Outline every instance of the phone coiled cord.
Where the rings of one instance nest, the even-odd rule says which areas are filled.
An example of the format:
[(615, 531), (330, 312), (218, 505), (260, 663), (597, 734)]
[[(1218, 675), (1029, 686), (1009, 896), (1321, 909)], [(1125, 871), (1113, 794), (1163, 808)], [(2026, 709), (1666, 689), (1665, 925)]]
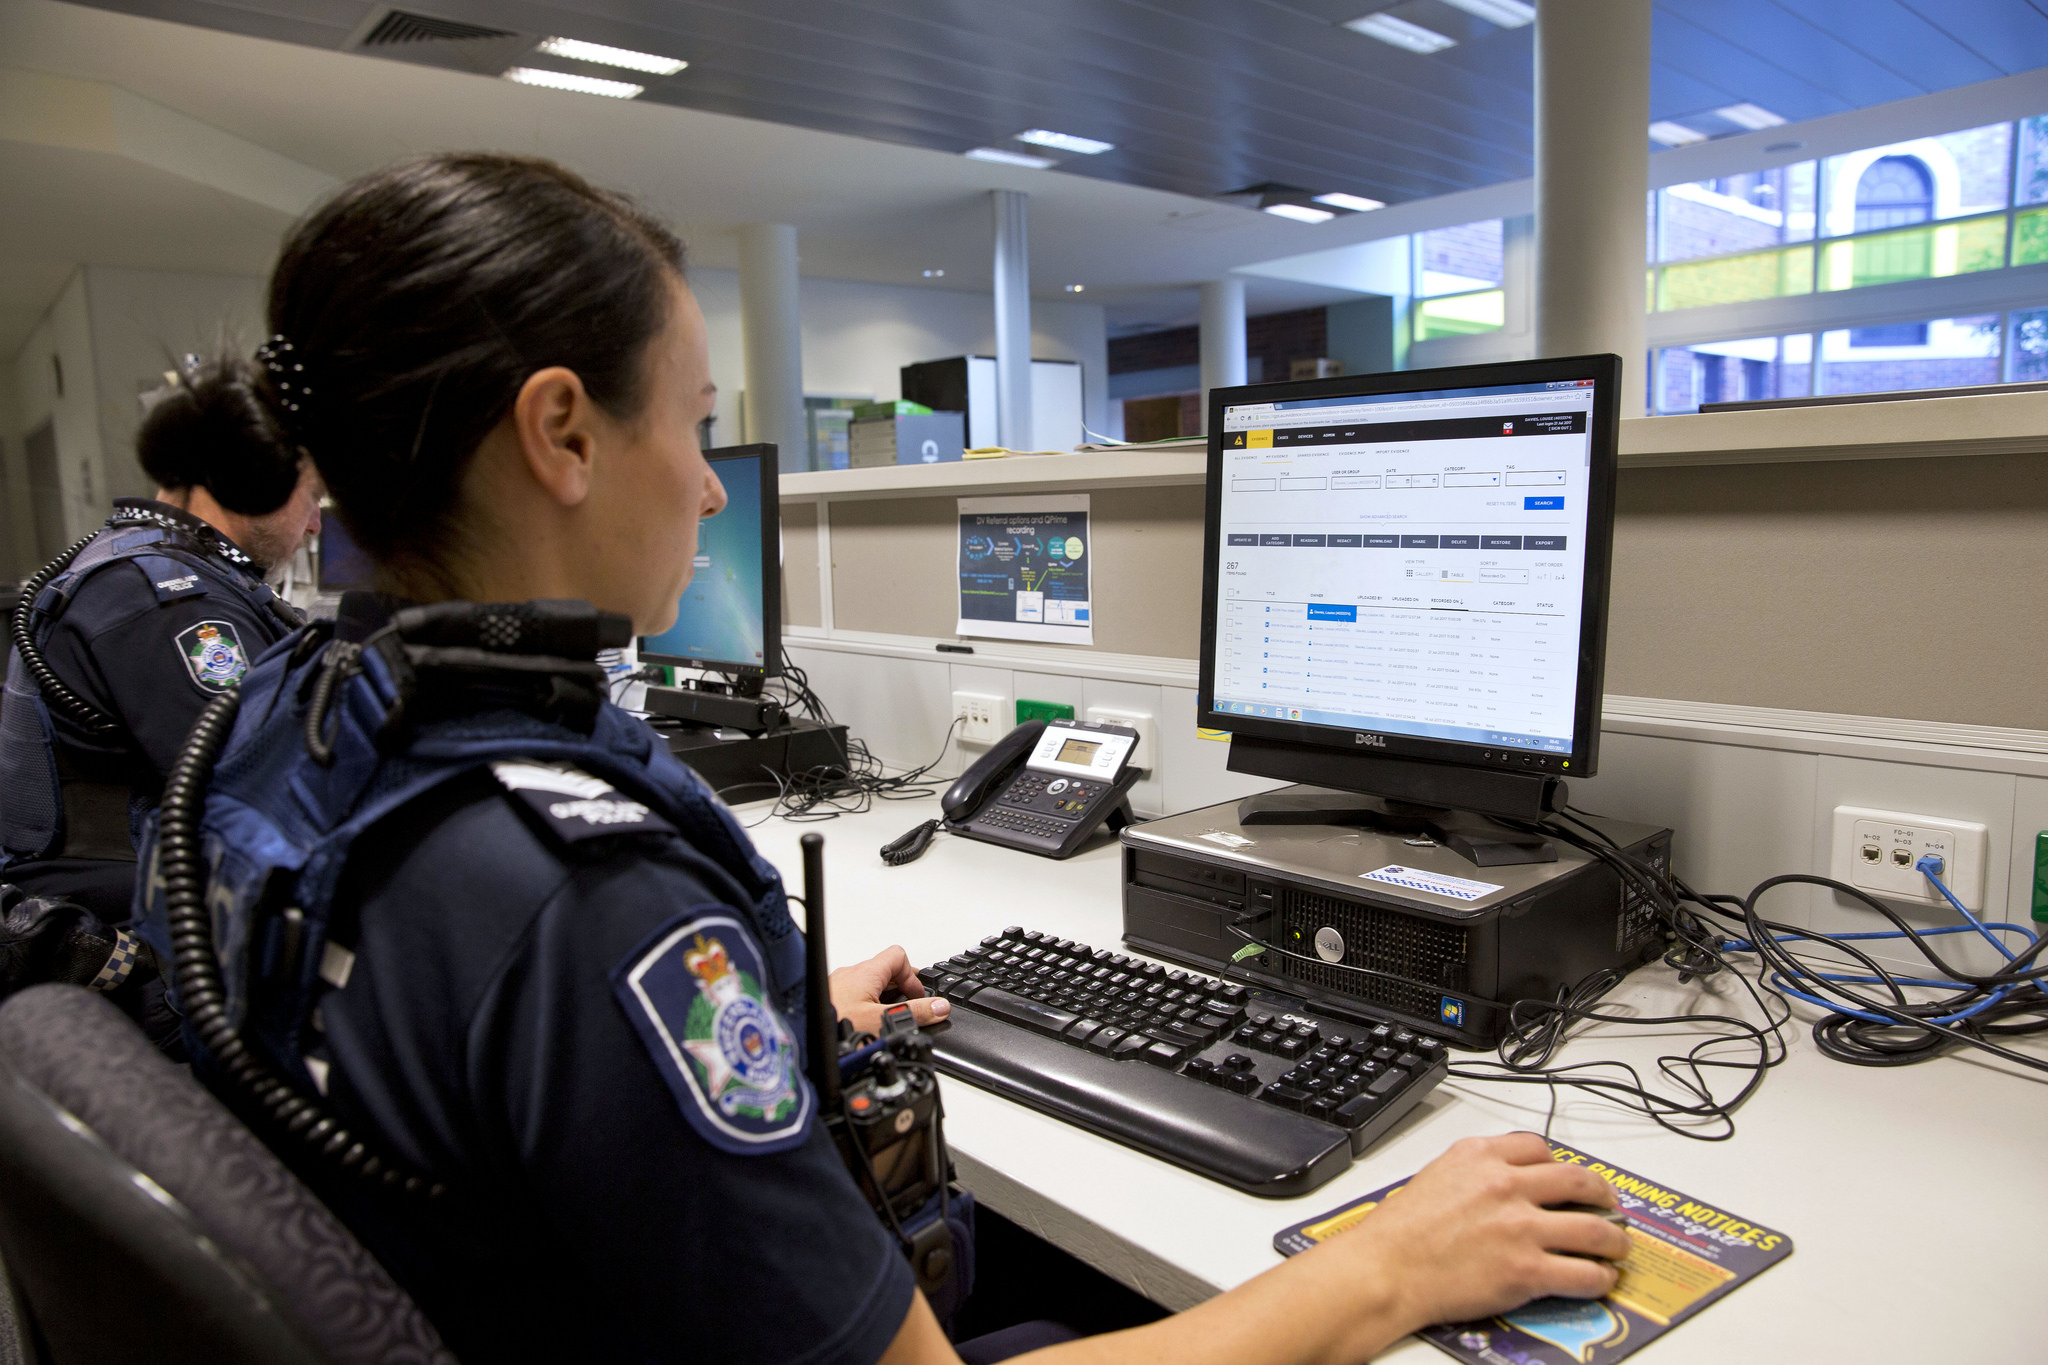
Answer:
[(51, 669), (34, 640), (29, 624), (34, 602), (49, 582), (63, 572), (97, 535), (97, 531), (75, 542), (23, 584), (9, 628), (13, 645), (47, 705), (93, 735), (115, 735), (125, 729), (120, 722), (68, 688)]
[(890, 866), (902, 866), (917, 860), (928, 850), (936, 834), (943, 826), (940, 820), (926, 820), (904, 835), (882, 846), (879, 853), (884, 863)]
[(165, 905), (177, 990), (186, 1018), (224, 1072), (272, 1120), (320, 1160), (381, 1188), (429, 1200), (442, 1196), (446, 1186), (376, 1153), (318, 1101), (298, 1091), (248, 1045), (230, 1019), (206, 895), (207, 881), (200, 828), (206, 785), (230, 734), (240, 703), (239, 690), (217, 696), (202, 712), (167, 779), (159, 809), (158, 861), (165, 888)]

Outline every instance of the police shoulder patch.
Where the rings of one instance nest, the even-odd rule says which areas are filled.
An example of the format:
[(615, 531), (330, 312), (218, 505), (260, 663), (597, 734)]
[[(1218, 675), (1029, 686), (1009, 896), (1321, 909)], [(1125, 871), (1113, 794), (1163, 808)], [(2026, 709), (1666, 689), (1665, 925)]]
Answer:
[(556, 835), (569, 843), (606, 835), (648, 833), (676, 833), (675, 826), (644, 804), (616, 790), (607, 782), (571, 765), (528, 760), (493, 762), (491, 771), (503, 787), (536, 814)]
[(616, 998), (631, 1020), (691, 1126), (715, 1148), (738, 1155), (781, 1152), (799, 1145), (807, 1138), (816, 1099), (802, 1073), (795, 1035), (767, 997), (765, 969), (758, 949), (730, 908), (712, 905), (692, 909), (663, 925), (615, 968), (611, 976)]
[(235, 688), (249, 669), (249, 656), (233, 624), (219, 620), (205, 620), (194, 624), (179, 633), (175, 642), (192, 681), (205, 692), (223, 693)]

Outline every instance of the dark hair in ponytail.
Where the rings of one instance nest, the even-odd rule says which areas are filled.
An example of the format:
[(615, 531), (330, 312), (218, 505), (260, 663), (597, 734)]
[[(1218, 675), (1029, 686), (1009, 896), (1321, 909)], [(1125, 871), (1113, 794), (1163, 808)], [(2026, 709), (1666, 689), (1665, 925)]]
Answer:
[(557, 364), (575, 371), (592, 398), (614, 416), (628, 421), (642, 410), (646, 348), (669, 322), (672, 284), (682, 272), (682, 244), (636, 204), (545, 160), (493, 153), (429, 155), (370, 174), (344, 187), (292, 231), (269, 288), (269, 322), (303, 375), (298, 410), (285, 413), (297, 441), (309, 451), (354, 538), (380, 563), (413, 558), (431, 565), (447, 544), (462, 473), (485, 436), (501, 421), (531, 373)]
[(242, 515), (261, 516), (283, 507), (298, 483), (301, 456), (272, 407), (260, 369), (249, 361), (223, 356), (202, 362), (189, 358), (147, 412), (136, 437), (140, 466), (162, 487), (176, 491), (202, 485), (222, 507)]

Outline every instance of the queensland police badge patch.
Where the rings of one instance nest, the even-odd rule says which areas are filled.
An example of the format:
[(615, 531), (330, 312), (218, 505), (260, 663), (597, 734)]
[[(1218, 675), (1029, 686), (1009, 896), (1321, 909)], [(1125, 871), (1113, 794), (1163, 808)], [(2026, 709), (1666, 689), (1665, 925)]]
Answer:
[(194, 683), (206, 692), (221, 693), (233, 689), (248, 671), (249, 659), (233, 625), (225, 621), (210, 620), (198, 622), (175, 637), (177, 646)]
[(779, 1152), (800, 1144), (806, 1138), (815, 1100), (802, 1075), (795, 1038), (767, 998), (761, 955), (739, 920), (707, 906), (671, 922), (630, 955), (612, 974), (614, 990), (693, 1127), (718, 1149), (737, 1154)]

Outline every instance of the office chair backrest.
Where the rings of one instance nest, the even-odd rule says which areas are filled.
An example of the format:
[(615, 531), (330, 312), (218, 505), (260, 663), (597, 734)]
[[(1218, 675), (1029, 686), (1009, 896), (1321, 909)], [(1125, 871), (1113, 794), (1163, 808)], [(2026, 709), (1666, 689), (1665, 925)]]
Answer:
[(165, 1060), (127, 1018), (100, 996), (69, 986), (39, 986), (0, 1004), (0, 1252), (54, 1365), (120, 1360), (297, 1365), (454, 1365), (432, 1326), (341, 1223), (251, 1133), (182, 1069)]

